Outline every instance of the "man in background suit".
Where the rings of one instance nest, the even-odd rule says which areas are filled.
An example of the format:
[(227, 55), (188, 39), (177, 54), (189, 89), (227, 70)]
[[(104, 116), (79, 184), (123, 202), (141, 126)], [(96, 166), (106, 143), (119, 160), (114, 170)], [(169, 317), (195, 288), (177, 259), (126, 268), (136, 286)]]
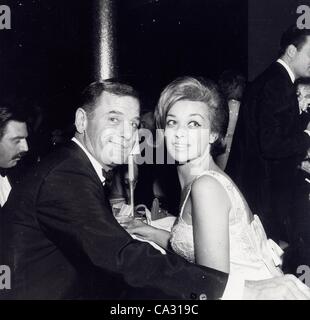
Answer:
[(294, 177), (296, 173), (297, 165), (305, 155), (310, 145), (309, 124), (304, 126), (300, 118), (300, 113), (294, 83), (295, 79), (310, 76), (310, 30), (305, 29), (301, 30), (294, 26), (288, 29), (281, 37), (279, 59), (274, 63), (250, 85), (246, 93), (237, 124), (236, 135), (233, 142), (231, 155), (229, 162), (239, 165), (239, 170), (229, 170), (234, 167), (228, 163), (227, 171), (237, 183), (244, 194), (252, 211), (260, 216), (268, 236), (277, 241), (284, 240), (289, 242), (289, 220), (294, 218), (292, 210), (294, 187)]
[[(293, 209), (294, 217), (291, 221), (291, 230), (290, 245), (285, 251), (283, 269), (287, 272), (300, 276), (302, 272), (300, 268), (310, 265), (310, 196), (310, 149), (308, 152), (298, 165), (298, 169), (295, 176), (294, 187)], [(297, 95), (301, 114), (301, 119), (305, 126), (305, 128), (310, 120), (310, 78), (301, 78), (296, 81), (296, 84)]]
[(22, 110), (12, 106), (6, 105), (0, 105), (0, 212), (7, 199), (12, 187), (13, 180), (8, 177), (8, 169), (15, 167), (20, 159), (28, 150), (27, 137), (28, 135), (26, 121), (26, 115)]
[[(0, 224), (3, 241), (4, 263), (12, 269), (12, 289), (0, 292), (6, 299), (55, 299), (122, 298), (121, 293), (127, 290), (125, 283), (136, 288), (143, 288), (148, 292), (157, 291), (157, 296), (187, 299), (218, 299), (229, 290), (233, 293), (239, 289), (232, 277), (227, 280), (227, 275), (221, 272), (193, 264), (170, 252), (164, 256), (148, 244), (134, 240), (118, 223), (113, 216), (105, 191), (105, 177), (112, 168), (125, 162), (136, 140), (139, 123), (139, 102), (136, 92), (129, 86), (112, 81), (105, 81), (101, 83), (93, 83), (84, 91), (77, 109), (75, 119), (76, 131), (75, 138), (68, 145), (61, 148), (39, 163), (38, 167), (12, 192), (6, 204), (3, 219)], [(296, 278), (290, 276), (255, 282), (238, 283), (243, 298), (299, 298), (310, 299), (310, 290), (304, 288)]]

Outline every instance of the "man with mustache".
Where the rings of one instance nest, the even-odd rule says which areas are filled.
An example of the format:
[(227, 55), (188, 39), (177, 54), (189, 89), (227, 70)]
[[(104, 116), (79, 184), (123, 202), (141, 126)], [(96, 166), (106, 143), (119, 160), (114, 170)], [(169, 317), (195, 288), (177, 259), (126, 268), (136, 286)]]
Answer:
[(12, 181), (7, 175), (7, 169), (15, 167), (18, 162), (28, 150), (27, 137), (28, 135), (26, 121), (26, 115), (22, 111), (15, 107), (6, 105), (0, 105), (0, 175), (0, 207), (3, 207), (7, 199), (12, 187)]
[[(135, 288), (135, 297), (143, 298), (220, 299), (224, 292), (238, 290), (236, 283), (226, 274), (212, 269), (192, 264), (171, 252), (163, 255), (147, 243), (135, 240), (118, 224), (113, 215), (106, 194), (106, 179), (111, 169), (125, 162), (137, 139), (140, 107), (138, 96), (132, 87), (111, 80), (98, 83), (94, 83), (87, 87), (82, 95), (75, 114), (76, 135), (69, 144), (61, 147), (39, 163), (37, 167), (12, 193), (8, 200), (0, 226), (3, 239), (4, 264), (11, 268), (12, 280), (11, 290), (0, 290), (0, 296), (9, 299), (110, 299), (133, 298), (125, 294), (130, 286)], [(256, 282), (247, 283), (239, 288), (244, 298), (280, 298), (310, 299), (310, 293), (296, 278), (290, 276)]]

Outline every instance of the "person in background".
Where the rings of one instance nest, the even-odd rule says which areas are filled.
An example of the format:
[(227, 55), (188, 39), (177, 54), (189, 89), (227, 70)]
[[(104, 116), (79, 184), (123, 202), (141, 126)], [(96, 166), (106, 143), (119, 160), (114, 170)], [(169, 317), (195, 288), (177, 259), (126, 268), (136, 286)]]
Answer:
[[(28, 150), (28, 146), (27, 139), (28, 135), (27, 126), (27, 115), (21, 108), (21, 104), (19, 103), (12, 105), (6, 102), (0, 103), (0, 221), (3, 214), (3, 207), (7, 201), (12, 189), (16, 187), (25, 173), (25, 168), (16, 168), (18, 163), (24, 157)], [(3, 261), (2, 257), (3, 251), (1, 250), (2, 240), (2, 235), (0, 230), (0, 265)]]
[(310, 145), (310, 124), (304, 124), (301, 116), (294, 84), (296, 79), (310, 76), (310, 30), (299, 29), (294, 24), (283, 33), (280, 43), (279, 58), (249, 85), (245, 93), (243, 103), (240, 111), (230, 155), (227, 166), (228, 170), (230, 161), (239, 165), (239, 170), (234, 172), (227, 170), (245, 196), (252, 211), (259, 215), (266, 229), (266, 234), (280, 244), (285, 242), (289, 243), (290, 228), (291, 222), (294, 218), (293, 204), (294, 184), (294, 178), (300, 159), (304, 157)]
[(176, 171), (174, 166), (168, 166), (156, 161), (159, 152), (166, 152), (162, 146), (161, 141), (156, 140), (160, 137), (157, 136), (154, 112), (146, 109), (142, 111), (141, 116), (140, 143), (141, 153), (139, 157), (143, 160), (141, 164), (137, 165), (138, 173), (137, 187), (135, 193), (137, 204), (143, 204), (147, 206), (150, 211), (153, 206), (154, 199), (157, 199), (159, 204), (159, 208), (164, 210), (175, 216), (178, 212), (179, 194), (179, 184)]
[[(292, 212), (294, 213), (294, 217), (291, 221), (291, 227), (290, 242), (288, 248), (286, 248), (284, 256), (283, 269), (286, 272), (296, 274), (296, 276), (300, 276), (308, 270), (303, 269), (303, 268), (310, 265), (310, 234), (309, 236), (310, 225), (310, 157), (309, 149), (306, 154), (300, 157), (300, 162), (297, 167), (294, 183), (295, 187), (294, 190), (293, 205)], [(305, 127), (310, 120), (310, 112), (309, 108), (310, 104), (310, 78), (300, 78), (295, 82), (301, 119)]]
[[(297, 96), (299, 106), (300, 114), (305, 115), (302, 113), (308, 114), (310, 110), (310, 78), (298, 78), (295, 83)], [(306, 121), (309, 119), (305, 119)]]
[(240, 73), (236, 71), (232, 70), (225, 70), (220, 76), (218, 81), (219, 87), (223, 94), (228, 104), (229, 110), (229, 121), (228, 125), (227, 132), (224, 139), (225, 152), (217, 156), (215, 161), (221, 169), (225, 171), (225, 170), (230, 153), (232, 143), (235, 129), (238, 118), (241, 103), (246, 84), (246, 80), (244, 76)]
[(11, 176), (12, 170), (22, 158), (26, 154), (28, 150), (27, 138), (28, 134), (26, 120), (27, 122), (27, 116), (21, 108), (6, 104), (0, 104), (0, 174), (0, 210), (6, 202), (12, 187), (20, 178), (15, 175)]

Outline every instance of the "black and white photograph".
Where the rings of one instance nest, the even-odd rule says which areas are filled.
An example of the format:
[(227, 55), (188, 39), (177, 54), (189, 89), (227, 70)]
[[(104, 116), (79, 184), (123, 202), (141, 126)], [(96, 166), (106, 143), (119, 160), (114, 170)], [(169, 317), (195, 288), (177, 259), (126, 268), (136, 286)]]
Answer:
[(2, 0), (0, 4), (0, 300), (90, 300), (111, 301), (107, 312), (113, 318), (171, 315), (177, 318), (198, 316), (205, 300), (310, 300), (310, 0)]

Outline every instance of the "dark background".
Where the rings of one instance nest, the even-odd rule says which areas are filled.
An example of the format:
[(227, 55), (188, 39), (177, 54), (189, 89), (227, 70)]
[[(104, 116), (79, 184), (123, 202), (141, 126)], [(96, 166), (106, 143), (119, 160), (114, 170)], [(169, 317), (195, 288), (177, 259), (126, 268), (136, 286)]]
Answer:
[(13, 1), (4, 1), (11, 8), (12, 20), (11, 30), (0, 31), (0, 37), (1, 98), (5, 97), (25, 103), (28, 108), (37, 103), (47, 111), (53, 127), (61, 127), (71, 120), (70, 112), (74, 105), (76, 94), (92, 79), (91, 72), (91, 31), (92, 25), (90, 24), (91, 10), (86, 1), (33, 0)]
[[(234, 68), (249, 76), (250, 81), (276, 57), (279, 37), (283, 30), (297, 19), (296, 9), (299, 4), (310, 4), (310, 1), (286, 0), (114, 0), (117, 53), (119, 75), (128, 78), (142, 93), (144, 107), (153, 108), (158, 98), (160, 90), (170, 81), (180, 75), (200, 75), (216, 79), (221, 72), (228, 68)], [(95, 0), (4, 0), (2, 4), (10, 5), (12, 13), (12, 30), (0, 30), (0, 98), (23, 99), (28, 107), (39, 105), (45, 110), (52, 128), (60, 128), (72, 122), (78, 92), (90, 82), (95, 80), (94, 46), (96, 23), (93, 11)]]
[(195, 75), (216, 78), (225, 68), (236, 68), (247, 74), (247, 1), (243, 0), (190, 0), (139, 1), (123, 1), (120, 7), (119, 22), (119, 64), (121, 72), (129, 73), (135, 77), (142, 92), (147, 93), (147, 97), (154, 97), (156, 102), (160, 89), (178, 76), (185, 75)]
[[(234, 67), (247, 74), (247, 0), (160, 0), (156, 1), (136, 0), (116, 0), (115, 13), (117, 56), (119, 75), (131, 81), (142, 93), (144, 107), (153, 108), (162, 87), (179, 75), (200, 75), (215, 78), (226, 68)], [(52, 0), (6, 0), (4, 4), (10, 5), (12, 15), (12, 29), (0, 31), (0, 68), (1, 72), (0, 89), (1, 98), (5, 97), (24, 98), (29, 106), (38, 104), (47, 111), (53, 127), (61, 127), (73, 121), (72, 111), (74, 110), (77, 93), (90, 82), (95, 80), (93, 50), (95, 21), (93, 13), (94, 1)]]
[(310, 8), (310, 0), (248, 0), (248, 79), (251, 81), (268, 66), (271, 62), (277, 58), (279, 41), (282, 33), (290, 25), (295, 24), (299, 15), (295, 12), (299, 5), (308, 5)]

